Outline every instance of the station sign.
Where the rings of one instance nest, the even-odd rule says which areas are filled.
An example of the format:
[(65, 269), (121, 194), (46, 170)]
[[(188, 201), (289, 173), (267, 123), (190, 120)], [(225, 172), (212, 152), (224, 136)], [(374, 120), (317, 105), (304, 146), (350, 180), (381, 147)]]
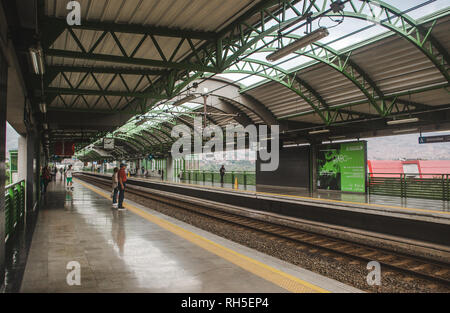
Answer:
[(53, 150), (55, 156), (64, 157), (72, 157), (74, 154), (75, 150), (75, 146), (74, 142), (65, 141), (61, 141), (59, 142), (55, 142), (54, 147), (54, 152)]
[(424, 137), (422, 136), (418, 138), (419, 144), (433, 143), (446, 142), (450, 142), (450, 135), (442, 135), (438, 136), (432, 136)]
[(106, 150), (113, 150), (115, 147), (114, 143), (114, 138), (104, 138), (103, 141), (103, 148)]

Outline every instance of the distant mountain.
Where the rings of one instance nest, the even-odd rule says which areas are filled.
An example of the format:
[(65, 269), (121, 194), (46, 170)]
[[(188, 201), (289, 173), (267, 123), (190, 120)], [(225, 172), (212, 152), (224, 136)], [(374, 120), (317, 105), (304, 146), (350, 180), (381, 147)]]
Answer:
[[(368, 159), (377, 160), (413, 159), (436, 160), (450, 160), (450, 142), (426, 144), (419, 144), (418, 141), (419, 134), (409, 134), (405, 135), (371, 138), (367, 139), (368, 143)], [(442, 132), (440, 133), (428, 133), (422, 135), (424, 136), (431, 136), (443, 134)]]

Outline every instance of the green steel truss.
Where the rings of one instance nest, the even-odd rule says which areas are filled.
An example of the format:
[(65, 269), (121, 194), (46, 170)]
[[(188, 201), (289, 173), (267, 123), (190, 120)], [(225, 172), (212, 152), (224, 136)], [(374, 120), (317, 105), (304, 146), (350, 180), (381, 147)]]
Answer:
[[(368, 0), (360, 1), (354, 0), (348, 2), (343, 13), (345, 17), (367, 20), (379, 24), (383, 26), (409, 41), (425, 55), (443, 75), (448, 82), (450, 82), (450, 75), (448, 72), (450, 62), (450, 58), (448, 52), (431, 33), (436, 23), (436, 19), (428, 29), (413, 19), (396, 8), (378, 0)], [(323, 7), (319, 7), (313, 3), (313, 16), (323, 14)], [(326, 16), (340, 16), (342, 15), (330, 12)], [(324, 2), (329, 4), (330, 0)], [(310, 0), (311, 3), (316, 1)]]
[[(102, 99), (108, 96), (133, 98), (126, 106), (129, 111), (144, 113), (155, 104), (158, 100), (171, 98), (178, 93), (190, 82), (200, 77), (205, 73), (219, 73), (240, 57), (255, 42), (296, 18), (287, 18), (285, 12), (289, 9), (293, 10), (298, 18), (312, 8), (312, 4), (300, 11), (294, 7), (298, 0), (266, 0), (259, 3), (219, 33), (188, 31), (180, 31), (176, 29), (130, 25), (118, 25), (113, 23), (93, 22), (86, 22), (79, 26), (70, 26), (61, 19), (46, 17), (43, 13), (43, 1), (39, 0), (41, 9), (40, 22), (42, 32), (46, 34), (41, 40), (46, 56), (51, 56), (75, 59), (95, 60), (131, 66), (144, 66), (165, 69), (165, 73), (150, 82), (148, 87), (143, 90), (111, 91), (100, 86), (98, 90), (92, 90), (80, 89), (75, 86), (68, 88), (55, 88), (49, 87), (56, 77), (71, 69), (60, 68), (46, 76), (45, 90), (49, 104), (59, 95), (72, 95), (81, 96), (87, 108), (95, 108), (95, 104), (87, 104), (84, 95), (95, 95)], [(52, 46), (58, 38), (65, 33), (72, 39), (77, 48), (73, 51), (56, 49)], [(136, 57), (145, 42), (151, 42), (159, 54), (157, 59), (145, 59)], [(95, 51), (106, 40), (113, 40), (122, 55), (100, 54)], [(161, 37), (174, 37), (179, 38), (179, 43), (170, 53), (164, 52), (159, 41)], [(97, 40), (89, 46), (85, 46), (80, 38), (79, 29), (98, 32)], [(125, 47), (119, 38), (120, 33), (141, 36), (140, 40), (136, 47)], [(179, 50), (186, 42), (190, 49), (189, 55), (181, 60), (176, 56)], [(93, 77), (96, 72), (96, 68), (89, 72), (85, 69), (81, 69), (89, 76)], [(111, 110), (115, 110), (118, 106), (110, 105)], [(72, 104), (63, 104), (70, 108)], [(273, 20), (277, 21), (274, 26)]]
[[(78, 28), (103, 32), (95, 46), (110, 35), (123, 53), (113, 62), (131, 65), (151, 65), (159, 68), (139, 72), (140, 70), (126, 68), (118, 70), (110, 68), (90, 69), (71, 67), (61, 67), (49, 68), (51, 74), (46, 82), (46, 88), (51, 97), (59, 97), (63, 94), (73, 94), (79, 97), (96, 94), (99, 98), (113, 96), (127, 99), (126, 111), (144, 113), (156, 106), (160, 100), (172, 98), (183, 90), (191, 82), (215, 73), (234, 73), (255, 75), (280, 84), (294, 92), (309, 105), (312, 109), (278, 118), (287, 119), (313, 113), (318, 115), (325, 125), (337, 125), (348, 122), (396, 115), (408, 112), (425, 111), (429, 106), (399, 99), (402, 94), (385, 96), (371, 77), (364, 71), (363, 67), (352, 60), (352, 51), (337, 51), (323, 44), (315, 43), (296, 52), (300, 56), (305, 56), (329, 66), (341, 74), (360, 90), (366, 99), (359, 102), (330, 107), (317, 91), (304, 80), (299, 73), (299, 69), (289, 71), (275, 65), (247, 57), (254, 52), (271, 52), (298, 39), (295, 35), (283, 35), (282, 40), (275, 40), (279, 37), (278, 30), (310, 12), (314, 19), (322, 14), (367, 20), (378, 24), (405, 39), (427, 57), (448, 82), (435, 88), (448, 88), (450, 82), (448, 53), (431, 33), (438, 19), (433, 20), (428, 28), (397, 9), (381, 1), (373, 0), (357, 0), (345, 1), (344, 13), (334, 13), (329, 10), (330, 0), (319, 1), (307, 0), (298, 5), (299, 1), (263, 1), (218, 34), (191, 32), (179, 33), (166, 29), (158, 29), (148, 30), (143, 27), (132, 27), (96, 24), (88, 24)], [(166, 149), (173, 140), (170, 135), (170, 125), (184, 124), (192, 128), (191, 122), (182, 117), (194, 118), (186, 111), (170, 117), (161, 110), (150, 111), (165, 117), (161, 123), (146, 124), (140, 127), (130, 127), (134, 122), (129, 123), (120, 129), (128, 134), (121, 137), (131, 141), (139, 153)], [(92, 77), (98, 74), (105, 73), (114, 74), (113, 79), (120, 79), (124, 85), (124, 91), (112, 91), (99, 85), (98, 91), (79, 90), (76, 85), (66, 89), (50, 87), (51, 81), (61, 75), (66, 80), (63, 74), (74, 72), (83, 73)], [(168, 36), (180, 38), (180, 46), (185, 42), (190, 42), (191, 54), (180, 62), (175, 62), (176, 50), (169, 55), (163, 54), (158, 47), (156, 36)], [(144, 40), (151, 40), (159, 52), (160, 60), (154, 64), (152, 60), (141, 60), (134, 58)], [(126, 52), (117, 36), (118, 32), (142, 35), (142, 41), (130, 54)], [(111, 61), (110, 56), (99, 56), (94, 53), (95, 47), (82, 47), (80, 42), (79, 51), (69, 56), (76, 58), (87, 58), (89, 54), (95, 56), (90, 59)], [(350, 107), (367, 102), (374, 110), (373, 114), (353, 111)], [(135, 86), (127, 86), (123, 75), (140, 75), (139, 83)], [(55, 39), (66, 29), (77, 43), (76, 33), (64, 24), (64, 28)], [(148, 85), (145, 89), (137, 88), (144, 79)], [(50, 39), (45, 48), (52, 55), (51, 43)], [(294, 12), (296, 17), (287, 19), (287, 11)], [(282, 4), (281, 9), (273, 10), (277, 4)], [(111, 104), (110, 109), (117, 110), (118, 106)], [(202, 41), (200, 45), (193, 44), (195, 40)], [(74, 104), (66, 104), (69, 109)]]
[(239, 73), (256, 75), (278, 83), (284, 86), (294, 92), (310, 105), (314, 112), (318, 114), (324, 123), (324, 124), (329, 125), (334, 122), (341, 121), (346, 121), (351, 119), (355, 116), (362, 117), (366, 117), (371, 114), (355, 112), (350, 110), (336, 109), (330, 108), (326, 102), (317, 91), (312, 88), (308, 83), (298, 77), (295, 73), (291, 73), (279, 67), (263, 61), (250, 59), (247, 58), (243, 61), (230, 67), (224, 73)]
[[(448, 52), (431, 34), (437, 20), (427, 29), (405, 14), (393, 7), (381, 1), (373, 0), (366, 0), (362, 1), (350, 1), (346, 4), (343, 16), (352, 18), (356, 18), (378, 23), (409, 41), (427, 57), (443, 75), (448, 82), (450, 82), (449, 69), (450, 60)], [(367, 73), (358, 65), (351, 60), (351, 52), (341, 53), (325, 45), (315, 43), (296, 52), (299, 55), (306, 56), (330, 66), (341, 73), (364, 93), (372, 107), (382, 116), (388, 116), (393, 103), (385, 103), (384, 95)], [(271, 34), (262, 39), (263, 49), (260, 42), (252, 46), (246, 53), (249, 54), (257, 50), (261, 52), (272, 52), (297, 40), (300, 36), (290, 35), (283, 36), (283, 40), (276, 40), (277, 34)], [(324, 1), (320, 7), (313, 3), (311, 12), (316, 16), (323, 14), (331, 1)], [(317, 113), (318, 109), (313, 104), (316, 97), (310, 97), (310, 101), (306, 100)], [(325, 123), (329, 122), (329, 118), (319, 115)], [(326, 16), (342, 16), (342, 15), (329, 12)], [(291, 88), (289, 82), (287, 87)]]

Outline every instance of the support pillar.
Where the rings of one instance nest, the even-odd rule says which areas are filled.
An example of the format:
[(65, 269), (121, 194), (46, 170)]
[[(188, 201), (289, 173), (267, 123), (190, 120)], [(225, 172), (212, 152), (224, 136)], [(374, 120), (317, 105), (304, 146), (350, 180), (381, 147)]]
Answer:
[(310, 184), (310, 192), (314, 193), (315, 192), (317, 191), (317, 159), (318, 145), (316, 144), (311, 144), (311, 148), (310, 153), (311, 153), (310, 162), (310, 168), (311, 170), (310, 175), (311, 179)]
[(38, 166), (39, 166), (37, 157), (36, 144), (36, 137), (33, 133), (29, 133), (26, 138), (26, 158), (28, 161), (26, 164), (26, 211), (32, 211), (35, 207), (37, 199), (38, 190), (40, 187), (39, 181), (37, 177), (39, 170)]
[(26, 180), (27, 178), (27, 141), (26, 137), (22, 136), (19, 136), (18, 141), (18, 179), (19, 181)]
[(3, 285), (5, 272), (5, 190), (5, 178), (6, 180), (5, 171), (6, 133), (6, 123), (7, 101), (7, 88), (8, 66), (2, 52), (0, 51), (0, 192), (0, 262), (0, 287)]
[(174, 180), (174, 172), (173, 163), (173, 159), (171, 155), (169, 155), (166, 160), (167, 178), (167, 180), (171, 181)]

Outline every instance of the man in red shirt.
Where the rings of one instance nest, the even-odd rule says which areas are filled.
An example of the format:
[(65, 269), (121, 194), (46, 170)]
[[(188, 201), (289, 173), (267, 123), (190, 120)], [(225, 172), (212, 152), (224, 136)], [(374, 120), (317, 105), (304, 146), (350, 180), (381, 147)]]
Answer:
[(118, 174), (119, 182), (118, 186), (119, 188), (119, 195), (118, 206), (118, 210), (126, 210), (123, 206), (123, 202), (124, 198), (126, 183), (127, 179), (127, 175), (125, 170), (127, 165), (122, 163), (121, 165), (120, 163), (120, 169)]

